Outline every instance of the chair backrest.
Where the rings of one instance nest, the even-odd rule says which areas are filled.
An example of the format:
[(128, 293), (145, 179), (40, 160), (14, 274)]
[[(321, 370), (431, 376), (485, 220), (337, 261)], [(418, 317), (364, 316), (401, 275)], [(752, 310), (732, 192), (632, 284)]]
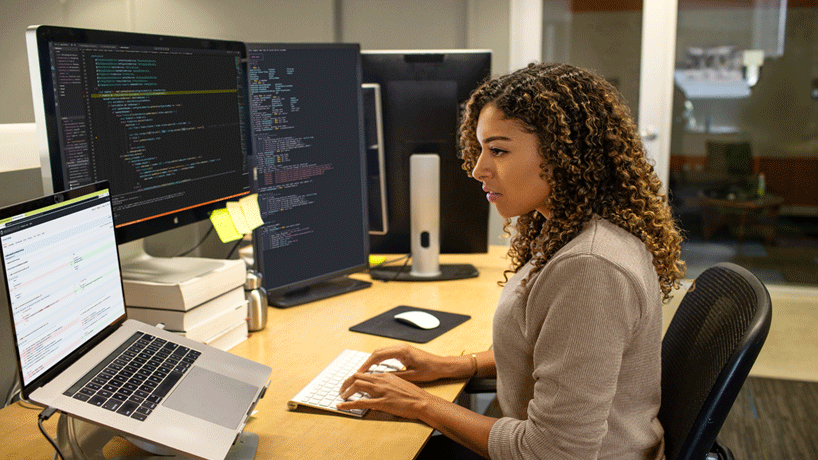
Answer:
[(708, 171), (724, 174), (726, 176), (745, 176), (753, 174), (753, 163), (751, 146), (749, 142), (729, 142), (707, 141), (706, 146), (706, 167)]
[(766, 338), (771, 323), (771, 303), (769, 294), (761, 281), (744, 268), (730, 263), (720, 263), (708, 269), (698, 276), (682, 300), (665, 334), (662, 344), (662, 395), (659, 418), (665, 430), (665, 452), (667, 460), (703, 459), (712, 446)]

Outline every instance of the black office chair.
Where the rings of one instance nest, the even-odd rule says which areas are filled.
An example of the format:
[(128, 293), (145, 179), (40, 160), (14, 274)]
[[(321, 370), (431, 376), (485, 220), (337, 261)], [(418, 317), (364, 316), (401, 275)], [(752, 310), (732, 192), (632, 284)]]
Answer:
[[(730, 263), (720, 263), (708, 269), (698, 276), (683, 298), (665, 334), (662, 344), (662, 400), (658, 416), (665, 430), (665, 454), (667, 460), (717, 459), (732, 460), (733, 456), (729, 448), (717, 441), (717, 436), (767, 336), (771, 321), (771, 303), (768, 291), (760, 280), (744, 268)], [(465, 393), (482, 393), (496, 391), (495, 379), (478, 378), (468, 382)]]
[(704, 459), (708, 452), (716, 451), (726, 458), (732, 458), (730, 451), (717, 443), (717, 436), (767, 336), (771, 321), (771, 303), (769, 294), (761, 281), (746, 269), (731, 263), (719, 263), (700, 274), (683, 298), (665, 334), (662, 344), (662, 399), (659, 417), (665, 430), (665, 452), (667, 460)]

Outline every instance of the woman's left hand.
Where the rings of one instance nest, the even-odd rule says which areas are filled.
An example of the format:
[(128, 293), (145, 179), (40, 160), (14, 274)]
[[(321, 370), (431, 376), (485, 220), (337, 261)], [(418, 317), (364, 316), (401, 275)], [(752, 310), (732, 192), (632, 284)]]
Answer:
[(354, 374), (352, 383), (340, 396), (346, 399), (359, 392), (367, 394), (370, 398), (364, 398), (353, 401), (342, 402), (337, 405), (338, 409), (348, 410), (355, 409), (373, 409), (410, 419), (419, 419), (423, 410), (434, 397), (414, 384), (388, 372), (378, 374), (358, 373)]

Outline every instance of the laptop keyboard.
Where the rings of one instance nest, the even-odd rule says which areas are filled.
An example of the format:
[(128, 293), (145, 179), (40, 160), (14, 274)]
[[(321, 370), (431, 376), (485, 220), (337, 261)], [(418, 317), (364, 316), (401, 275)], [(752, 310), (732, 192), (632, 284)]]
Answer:
[(104, 360), (66, 391), (65, 395), (109, 410), (143, 422), (191, 366), (201, 353), (197, 351), (142, 332), (137, 332), (127, 340)]

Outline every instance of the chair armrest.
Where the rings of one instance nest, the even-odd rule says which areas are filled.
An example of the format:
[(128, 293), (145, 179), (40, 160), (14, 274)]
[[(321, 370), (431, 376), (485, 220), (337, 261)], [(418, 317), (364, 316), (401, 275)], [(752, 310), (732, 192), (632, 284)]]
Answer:
[(496, 378), (473, 377), (475, 378), (470, 379), (464, 388), (464, 392), (468, 394), (485, 393), (496, 393)]

